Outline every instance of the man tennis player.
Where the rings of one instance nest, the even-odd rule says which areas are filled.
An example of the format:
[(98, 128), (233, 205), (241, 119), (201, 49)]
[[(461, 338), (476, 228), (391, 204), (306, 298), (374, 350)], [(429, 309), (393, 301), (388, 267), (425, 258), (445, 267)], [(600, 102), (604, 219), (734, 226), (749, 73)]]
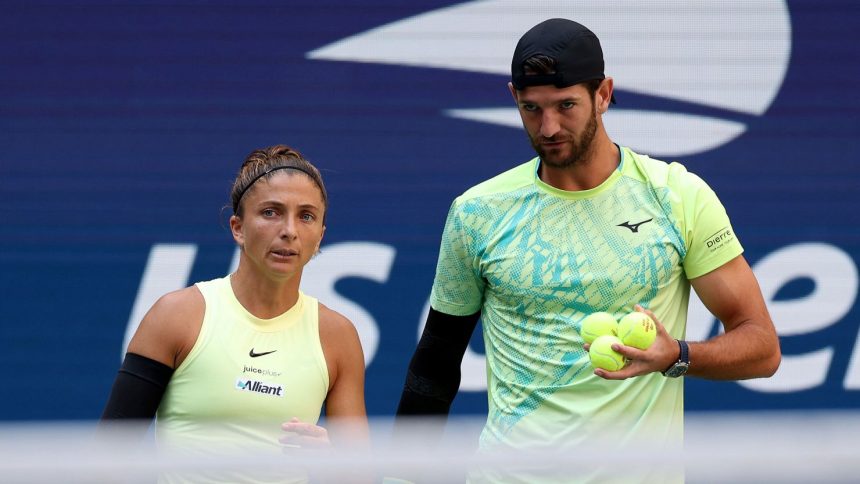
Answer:
[[(513, 54), (509, 87), (537, 156), (469, 189), (452, 203), (444, 229), (426, 326), (410, 364), (397, 415), (447, 414), (460, 384), (460, 362), (480, 317), (486, 349), (489, 414), (479, 442), (482, 451), (536, 449), (583, 449), (600, 436), (611, 436), (617, 443), (656, 442), (648, 451), (679, 443), (683, 434), (683, 376), (725, 380), (767, 377), (775, 373), (780, 361), (779, 341), (755, 277), (742, 254), (742, 248), (722, 204), (706, 183), (679, 164), (656, 160), (610, 140), (602, 118), (614, 100), (612, 78), (605, 76), (601, 45), (596, 35), (583, 25), (567, 19), (549, 19), (524, 33)], [(657, 323), (657, 339), (646, 351), (617, 344), (615, 348), (630, 362), (615, 373), (592, 368), (580, 330), (583, 319), (592, 312), (607, 311), (619, 318), (636, 307), (648, 313)], [(522, 474), (481, 468), (470, 477), (475, 482), (537, 482), (541, 476), (553, 482), (683, 482), (682, 461), (674, 454), (666, 457), (677, 465), (625, 473), (622, 461), (610, 469), (584, 469), (574, 465), (555, 474)], [(724, 333), (705, 341), (684, 340), (690, 286), (724, 327)]]

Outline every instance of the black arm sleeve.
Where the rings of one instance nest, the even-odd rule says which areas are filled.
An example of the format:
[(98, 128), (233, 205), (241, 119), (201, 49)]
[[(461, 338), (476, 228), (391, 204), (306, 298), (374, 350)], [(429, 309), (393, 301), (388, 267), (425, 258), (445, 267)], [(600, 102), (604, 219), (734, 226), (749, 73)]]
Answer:
[(127, 353), (113, 385), (108, 401), (101, 417), (101, 421), (123, 419), (153, 419), (174, 369), (162, 363), (134, 353)]
[(439, 312), (431, 308), (429, 312), (426, 324), (416, 350), (410, 362), (404, 387), (397, 411), (397, 416), (412, 415), (447, 415), (459, 388), (461, 378), (460, 367), (470, 339), (479, 319), (480, 313), (464, 316), (454, 316)]

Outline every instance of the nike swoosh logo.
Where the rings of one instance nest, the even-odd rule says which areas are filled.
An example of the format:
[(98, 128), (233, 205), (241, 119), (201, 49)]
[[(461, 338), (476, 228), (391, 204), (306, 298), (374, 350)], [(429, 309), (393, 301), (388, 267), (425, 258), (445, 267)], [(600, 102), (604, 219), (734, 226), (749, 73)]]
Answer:
[(277, 350), (268, 351), (268, 352), (255, 353), (254, 349), (252, 348), (249, 353), (250, 357), (254, 358), (270, 354), (276, 352)]
[(628, 221), (626, 221), (622, 223), (617, 225), (617, 226), (624, 227), (630, 229), (632, 233), (638, 233), (639, 228), (640, 226), (653, 220), (653, 218), (651, 218), (641, 222), (632, 224)]

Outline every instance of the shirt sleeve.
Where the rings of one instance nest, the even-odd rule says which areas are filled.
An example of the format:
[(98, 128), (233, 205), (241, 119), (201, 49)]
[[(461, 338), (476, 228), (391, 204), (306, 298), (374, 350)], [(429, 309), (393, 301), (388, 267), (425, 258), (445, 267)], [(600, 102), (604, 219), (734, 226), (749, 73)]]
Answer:
[(701, 178), (684, 170), (676, 173), (675, 181), (681, 196), (682, 209), (684, 216), (684, 236), (687, 253), (682, 263), (688, 280), (709, 273), (743, 253), (743, 249), (731, 225), (727, 212), (715, 193)]
[(478, 312), (482, 306), (485, 282), (480, 273), (480, 267), (476, 249), (477, 236), (465, 223), (462, 204), (456, 199), (449, 210), (443, 233), (436, 272), (430, 299), (431, 307), (440, 312), (455, 316), (466, 316)]

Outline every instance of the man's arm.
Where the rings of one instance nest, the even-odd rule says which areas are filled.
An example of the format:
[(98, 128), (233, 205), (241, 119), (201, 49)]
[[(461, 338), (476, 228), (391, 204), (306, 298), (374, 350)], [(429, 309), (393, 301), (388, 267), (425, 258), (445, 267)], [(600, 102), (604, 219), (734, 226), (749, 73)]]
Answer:
[(756, 278), (743, 256), (739, 256), (711, 272), (691, 280), (691, 285), (709, 311), (722, 322), (726, 332), (707, 341), (690, 343), (690, 367), (687, 374), (710, 379), (733, 380), (773, 376), (780, 363), (781, 355), (777, 333), (768, 312)]
[[(743, 257), (738, 256), (722, 266), (706, 274), (691, 280), (691, 284), (709, 311), (720, 320), (726, 332), (703, 342), (688, 342), (690, 364), (687, 375), (720, 380), (735, 380), (773, 376), (779, 365), (781, 357), (778, 337), (768, 312), (755, 276)], [(680, 347), (667, 332), (656, 315), (649, 310), (637, 306), (636, 310), (644, 311), (656, 322), (657, 336), (653, 344), (646, 350), (620, 345), (612, 346), (630, 360), (629, 364), (619, 371), (611, 372), (597, 368), (594, 374), (607, 379), (618, 380), (665, 370), (679, 359)]]
[(439, 312), (431, 308), (429, 312), (424, 330), (409, 365), (405, 383), (397, 411), (397, 416), (418, 415), (447, 415), (454, 398), (458, 391), (461, 379), (460, 367), (470, 339), (479, 319), (480, 312), (466, 316), (454, 316)]
[[(470, 339), (479, 319), (480, 312), (467, 316), (453, 316), (434, 310), (431, 306), (424, 330), (409, 365), (404, 386), (397, 410), (393, 433), (392, 444), (401, 452), (405, 449), (417, 454), (431, 450), (441, 441), (445, 426), (444, 420), (459, 389), (461, 378), (461, 363)], [(382, 482), (423, 482), (418, 475), (400, 476), (396, 479), (386, 478)], [(426, 417), (440, 417), (434, 420)], [(415, 417), (425, 417), (415, 421)]]

